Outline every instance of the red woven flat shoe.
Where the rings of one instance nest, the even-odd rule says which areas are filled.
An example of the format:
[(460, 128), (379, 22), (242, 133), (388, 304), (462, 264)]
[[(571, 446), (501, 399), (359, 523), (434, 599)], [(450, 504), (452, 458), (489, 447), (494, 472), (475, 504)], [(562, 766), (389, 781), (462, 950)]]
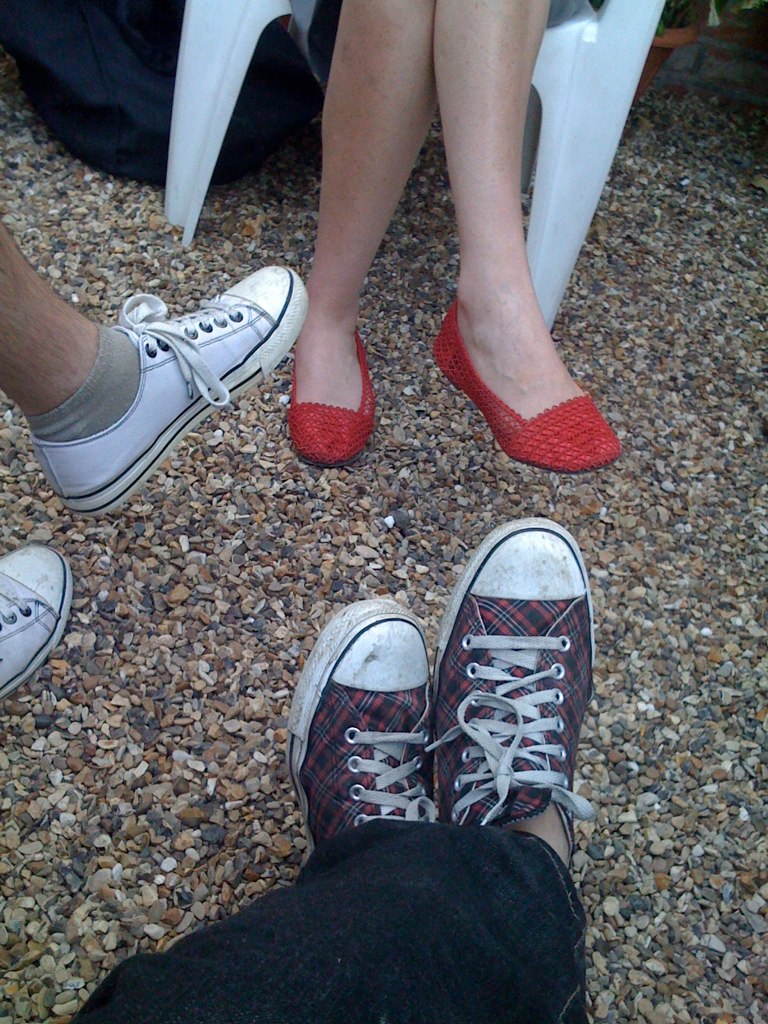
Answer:
[(609, 465), (621, 454), (621, 443), (589, 397), (585, 395), (571, 399), (550, 408), (531, 419), (525, 419), (508, 406), (484, 384), (474, 368), (459, 331), (457, 305), (455, 301), (446, 315), (441, 330), (434, 343), (434, 353), (437, 364), (452, 383), (472, 400), (484, 417), (502, 450), (515, 460), (545, 469), (563, 472), (577, 472)]
[(297, 401), (295, 364), (288, 420), (289, 430), (294, 448), (299, 456), (309, 463), (328, 467), (344, 465), (359, 455), (367, 444), (374, 428), (375, 398), (368, 370), (365, 350), (357, 331), (355, 337), (362, 382), (362, 398), (357, 410), (317, 403)]

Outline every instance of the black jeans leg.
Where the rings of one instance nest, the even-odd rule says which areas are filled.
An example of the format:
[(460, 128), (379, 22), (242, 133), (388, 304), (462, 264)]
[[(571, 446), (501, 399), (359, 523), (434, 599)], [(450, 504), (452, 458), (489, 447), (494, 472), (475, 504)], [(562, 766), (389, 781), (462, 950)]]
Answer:
[(584, 976), (584, 914), (568, 873), (549, 846), (532, 836), (497, 829), (403, 822), (373, 822), (339, 835), (315, 851), (294, 887), (274, 891), (224, 921), (187, 936), (165, 953), (133, 957), (119, 966), (96, 991), (76, 1019), (83, 1024), (284, 1024), (297, 1021), (325, 1024), (411, 1024), (586, 1023)]

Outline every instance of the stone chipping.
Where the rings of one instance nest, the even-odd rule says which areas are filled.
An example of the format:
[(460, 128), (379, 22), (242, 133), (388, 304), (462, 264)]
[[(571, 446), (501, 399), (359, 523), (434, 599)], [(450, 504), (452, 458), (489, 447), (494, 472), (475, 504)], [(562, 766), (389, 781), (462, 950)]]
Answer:
[[(579, 785), (598, 810), (597, 822), (579, 826), (574, 871), (588, 912), (588, 985), (594, 1022), (757, 1024), (768, 1020), (767, 684), (766, 617), (768, 393), (764, 374), (768, 261), (766, 112), (652, 90), (634, 109), (554, 330), (566, 361), (619, 432), (625, 452), (616, 466), (583, 476), (558, 475), (514, 464), (495, 447), (481, 417), (438, 373), (429, 346), (454, 292), (459, 257), (440, 135), (433, 131), (370, 275), (360, 318), (380, 410), (373, 444), (352, 468), (324, 470), (304, 466), (292, 454), (285, 423), (292, 365), (192, 434), (133, 501), (111, 518), (80, 518), (62, 507), (38, 469), (20, 411), (0, 396), (0, 552), (29, 540), (56, 544), (70, 559), (76, 584), (69, 627), (60, 646), (34, 681), (0, 704), (0, 1023), (68, 1020), (111, 967), (135, 951), (154, 951), (296, 876), (307, 843), (282, 758), (291, 693), (318, 630), (332, 613), (355, 599), (391, 594), (422, 617), (433, 642), (446, 598), (471, 549), (497, 524), (518, 516), (550, 516), (576, 534), (590, 571), (598, 626), (595, 695), (582, 732)], [(29, 108), (10, 59), (0, 60), (2, 215), (26, 256), (56, 290), (92, 318), (108, 323), (133, 291), (156, 292), (179, 314), (263, 264), (285, 262), (306, 276), (315, 232), (320, 160), (319, 126), (312, 125), (278, 152), (258, 174), (210, 191), (194, 244), (186, 251), (162, 212), (162, 189), (96, 172), (67, 153)]]

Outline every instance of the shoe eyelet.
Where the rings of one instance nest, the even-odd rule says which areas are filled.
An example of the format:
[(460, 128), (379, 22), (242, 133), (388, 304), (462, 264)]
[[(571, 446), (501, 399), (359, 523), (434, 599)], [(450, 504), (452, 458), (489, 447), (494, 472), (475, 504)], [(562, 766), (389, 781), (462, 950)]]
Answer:
[(462, 776), (457, 776), (453, 783), (453, 788), (454, 792), (458, 792), (462, 789), (463, 785)]
[(459, 813), (456, 809), (457, 808), (453, 808), (451, 812), (451, 821), (455, 823), (458, 821)]
[(461, 647), (466, 651), (471, 650), (471, 645), (472, 637), (469, 633), (462, 638), (461, 643)]
[(470, 749), (466, 748), (462, 753), (461, 758), (461, 762), (466, 765), (471, 760)]
[(157, 345), (160, 350), (164, 352), (168, 352), (170, 350), (170, 346), (165, 342), (158, 340)]
[(425, 729), (422, 734), (423, 743), (425, 746), (429, 744), (430, 740), (430, 736), (429, 731)]
[(12, 625), (17, 622), (17, 616), (15, 613), (11, 613), (11, 615), (7, 617), (3, 615), (3, 619), (7, 624)]
[(19, 609), (22, 616), (26, 617), (30, 617), (32, 614), (32, 609), (29, 605)]
[(423, 763), (423, 759), (418, 756), (412, 760), (412, 767), (414, 771), (418, 771), (422, 767)]
[(471, 680), (474, 680), (477, 676), (479, 666), (476, 662), (472, 662), (467, 666), (466, 671), (466, 677)]
[(567, 752), (564, 746), (561, 746), (558, 756), (561, 762), (565, 762), (567, 758)]
[(560, 636), (560, 649), (564, 652), (570, 650), (571, 646), (571, 642), (568, 636)]
[(351, 799), (358, 802), (361, 798), (364, 791), (363, 786), (359, 784), (355, 784), (350, 788), (349, 793)]
[(360, 769), (360, 758), (357, 756), (353, 756), (347, 759), (347, 766), (349, 770), (353, 773), (358, 773)]
[(558, 705), (562, 705), (564, 702), (564, 695), (561, 690), (556, 690), (555, 703)]
[(148, 344), (145, 344), (145, 351), (148, 357), (152, 359), (156, 358), (158, 354), (157, 348), (152, 347)]
[(346, 730), (344, 734), (345, 740), (349, 743), (356, 743), (359, 732), (358, 728), (351, 727)]
[(565, 674), (565, 668), (559, 663), (555, 663), (551, 668), (551, 673), (553, 678), (560, 680), (564, 678)]
[(565, 725), (564, 721), (562, 717), (558, 717), (555, 728), (558, 733), (561, 733), (565, 731)]
[(213, 327), (210, 323), (199, 322), (198, 326), (201, 331), (208, 334), (212, 333)]
[(358, 827), (363, 824), (366, 820), (366, 816), (363, 814), (359, 814), (354, 817), (353, 826)]
[(214, 318), (213, 322), (215, 327), (222, 329), (227, 328), (228, 324), (226, 319), (218, 318)]
[(187, 337), (191, 340), (196, 340), (198, 337), (198, 331), (194, 329), (185, 329), (185, 333)]
[(229, 317), (230, 320), (235, 323), (241, 323), (244, 318), (242, 312), (238, 311), (237, 312), (230, 314)]

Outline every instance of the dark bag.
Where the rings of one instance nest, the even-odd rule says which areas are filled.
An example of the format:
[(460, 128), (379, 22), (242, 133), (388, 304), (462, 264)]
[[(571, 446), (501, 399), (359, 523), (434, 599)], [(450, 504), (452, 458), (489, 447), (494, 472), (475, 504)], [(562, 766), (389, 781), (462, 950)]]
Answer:
[[(0, 43), (17, 61), (22, 84), (33, 106), (57, 138), (80, 159), (113, 174), (161, 183), (165, 181), (175, 73), (183, 12), (183, 0), (0, 0)], [(264, 31), (246, 77), (212, 180), (225, 182), (257, 168), (285, 137), (307, 123), (322, 109), (322, 92), (299, 50), (276, 21)]]

